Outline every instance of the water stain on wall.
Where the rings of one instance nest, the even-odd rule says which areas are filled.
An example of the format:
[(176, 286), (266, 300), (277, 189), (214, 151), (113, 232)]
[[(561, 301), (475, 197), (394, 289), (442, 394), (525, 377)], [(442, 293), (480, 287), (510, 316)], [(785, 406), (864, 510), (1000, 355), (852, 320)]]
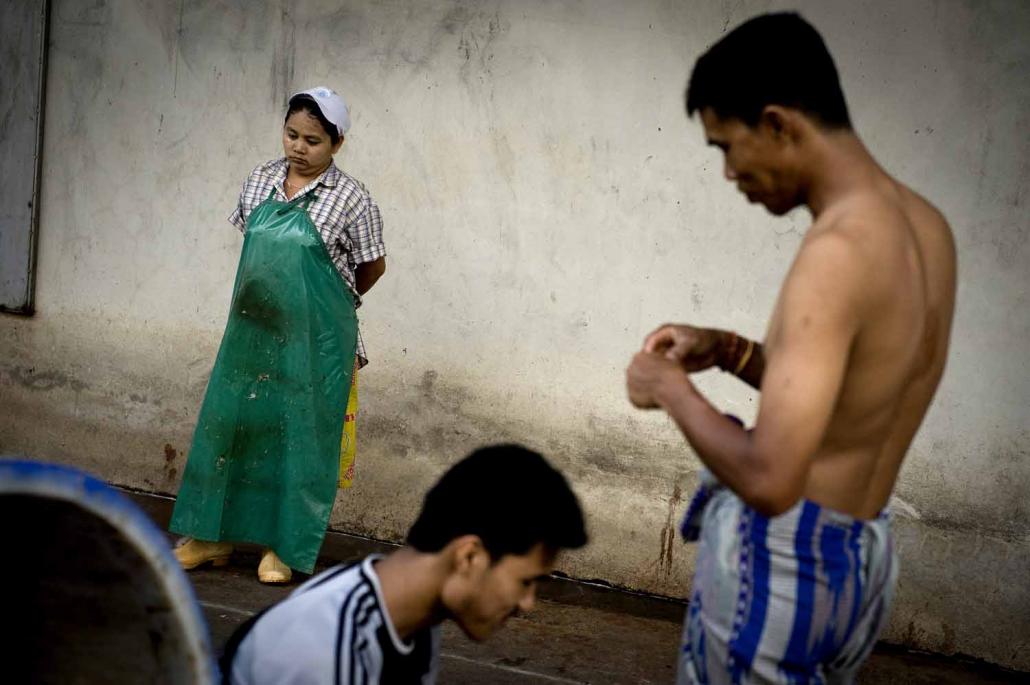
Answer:
[(281, 106), (293, 91), (296, 54), (296, 25), (291, 10), (291, 3), (287, 0), (282, 0), (280, 7), (280, 27), (271, 68), (271, 93), (273, 105)]
[(179, 455), (176, 449), (169, 443), (164, 444), (164, 473), (166, 481), (170, 481), (174, 482), (178, 472), (176, 464), (176, 460)]
[(48, 391), (56, 389), (67, 388), (76, 392), (88, 389), (89, 385), (80, 380), (55, 370), (39, 371), (34, 367), (12, 367), (7, 370), (11, 379), (20, 386), (36, 391)]
[(676, 517), (679, 513), (679, 505), (682, 500), (682, 493), (680, 485), (676, 483), (668, 503), (668, 510), (665, 524), (661, 530), (660, 537), (660, 544), (658, 560), (658, 570), (659, 574), (667, 575), (672, 571), (674, 543), (677, 538), (677, 527), (675, 523)]

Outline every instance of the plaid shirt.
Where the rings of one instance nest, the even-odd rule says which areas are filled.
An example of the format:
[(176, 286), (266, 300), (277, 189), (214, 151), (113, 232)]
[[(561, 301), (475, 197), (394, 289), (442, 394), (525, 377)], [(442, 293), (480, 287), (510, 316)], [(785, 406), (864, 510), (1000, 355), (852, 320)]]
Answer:
[[(386, 255), (382, 234), (382, 219), (377, 205), (361, 182), (339, 170), (332, 161), (324, 173), (300, 191), (301, 195), (317, 190), (315, 198), (308, 207), (309, 217), (325, 243), (331, 260), (352, 291), (356, 307), (360, 307), (361, 299), (356, 289), (355, 269), (360, 264), (374, 261)], [(287, 159), (283, 157), (258, 166), (252, 172), (244, 184), (237, 206), (228, 220), (244, 232), (251, 212), (274, 191), (276, 200), (287, 202), (284, 186), (288, 167)], [(361, 367), (368, 362), (359, 328), (357, 353)]]

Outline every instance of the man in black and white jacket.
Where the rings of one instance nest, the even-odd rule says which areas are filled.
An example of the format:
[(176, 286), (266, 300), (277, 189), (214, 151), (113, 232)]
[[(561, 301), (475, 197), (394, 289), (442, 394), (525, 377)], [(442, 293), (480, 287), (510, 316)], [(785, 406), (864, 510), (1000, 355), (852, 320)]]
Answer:
[(580, 505), (564, 477), (536, 453), (512, 444), (479, 449), (451, 468), (427, 494), (420, 514), (410, 531), (405, 546), (386, 556), (372, 555), (355, 564), (339, 566), (315, 576), (282, 601), (242, 626), (229, 642), (223, 662), (224, 681), (235, 685), (284, 684), (434, 683), (438, 667), (440, 622), (453, 619), (472, 640), (485, 640), (511, 616), (534, 605), (537, 582), (550, 573), (559, 550), (583, 547), (587, 540)]

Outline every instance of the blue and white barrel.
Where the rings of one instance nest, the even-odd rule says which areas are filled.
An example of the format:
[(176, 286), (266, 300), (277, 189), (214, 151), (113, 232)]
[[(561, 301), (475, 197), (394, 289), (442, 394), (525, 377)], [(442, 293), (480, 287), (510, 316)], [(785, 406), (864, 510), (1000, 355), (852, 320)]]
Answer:
[(107, 484), (75, 468), (0, 457), (0, 592), (5, 635), (0, 644), (0, 681), (14, 683), (214, 683), (216, 672), (208, 629), (193, 590), (171, 552), (167, 538), (133, 502)]

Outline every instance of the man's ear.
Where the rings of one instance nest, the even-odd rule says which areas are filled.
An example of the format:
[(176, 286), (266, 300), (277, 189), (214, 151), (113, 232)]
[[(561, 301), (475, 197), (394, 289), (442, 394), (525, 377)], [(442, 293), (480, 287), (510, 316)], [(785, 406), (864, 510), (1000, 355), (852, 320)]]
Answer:
[(478, 536), (469, 534), (454, 539), (447, 545), (453, 571), (461, 575), (472, 575), (480, 572), (489, 566), (490, 557), (481, 540)]
[(769, 133), (774, 140), (796, 142), (800, 134), (800, 129), (798, 117), (802, 115), (798, 111), (778, 105), (773, 104), (764, 106), (760, 116), (759, 126)]
[(336, 154), (342, 146), (345, 140), (345, 137), (341, 135), (339, 139), (332, 149), (332, 154)]

